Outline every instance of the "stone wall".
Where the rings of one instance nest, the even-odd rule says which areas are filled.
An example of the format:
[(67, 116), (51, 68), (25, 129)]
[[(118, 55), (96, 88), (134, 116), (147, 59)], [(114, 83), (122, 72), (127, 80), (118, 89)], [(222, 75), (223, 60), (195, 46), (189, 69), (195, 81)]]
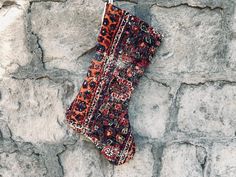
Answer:
[(102, 156), (92, 143), (72, 131), (67, 129), (63, 121), (66, 108), (77, 94), (95, 50), (96, 41), (100, 26), (104, 5), (103, 0), (0, 0), (0, 177), (112, 177), (236, 177), (236, 19), (235, 0), (135, 0), (114, 2), (118, 6), (125, 9), (147, 21), (165, 35), (163, 42), (156, 55), (132, 96), (129, 107), (129, 115), (137, 148), (134, 159), (120, 166), (113, 166)]

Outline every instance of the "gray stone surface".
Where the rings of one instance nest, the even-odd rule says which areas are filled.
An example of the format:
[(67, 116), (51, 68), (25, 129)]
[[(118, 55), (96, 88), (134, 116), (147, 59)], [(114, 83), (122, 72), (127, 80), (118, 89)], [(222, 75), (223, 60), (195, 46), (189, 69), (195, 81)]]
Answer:
[(13, 137), (16, 140), (21, 140), (29, 142), (56, 142), (63, 138), (65, 131), (59, 123), (64, 121), (64, 115), (65, 111), (61, 99), (61, 95), (60, 90), (61, 86), (53, 84), (50, 80), (46, 79), (38, 80), (34, 81), (29, 79), (21, 80), (15, 80), (10, 78), (8, 79), (2, 79), (0, 86), (2, 95), (2, 99), (0, 103), (0, 107), (2, 115), (2, 119), (8, 122), (8, 125), (12, 131)]
[(161, 31), (165, 35), (165, 39), (157, 57), (154, 59), (155, 63), (149, 69), (152, 75), (158, 78), (167, 78), (171, 80), (190, 80), (196, 78), (190, 78), (194, 75), (204, 76), (206, 74), (222, 71), (225, 64), (224, 58), (225, 42), (226, 33), (222, 24), (224, 20), (220, 9), (211, 10), (210, 8), (204, 8), (202, 9), (191, 7), (187, 5), (183, 5), (170, 8), (155, 5), (151, 7), (152, 22), (153, 26)]
[(148, 144), (147, 144), (140, 148), (138, 146), (137, 149), (136, 155), (133, 160), (127, 163), (127, 165), (119, 166), (114, 168), (114, 177), (121, 177), (125, 176), (130, 177), (144, 177), (142, 176), (148, 177), (152, 177), (152, 171), (154, 164), (154, 158), (152, 152), (152, 146)]
[(0, 0), (0, 177), (108, 177), (236, 177), (236, 171), (236, 124), (235, 120), (236, 110), (236, 51), (236, 13), (234, 0), (129, 0), (114, 2), (118, 6), (131, 12), (144, 19), (165, 35), (162, 44), (153, 60), (132, 96), (129, 107), (129, 117), (136, 144), (136, 152), (134, 158), (121, 166), (114, 166), (106, 160), (89, 140), (67, 128), (63, 121), (66, 108), (74, 98), (78, 91), (86, 74), (88, 66), (93, 56), (102, 17), (104, 0)]
[(12, 6), (0, 9), (0, 22), (1, 26), (0, 31), (0, 52), (1, 56), (0, 69), (0, 76), (1, 78), (10, 73), (14, 72), (19, 66), (23, 66), (25, 65), (30, 61), (31, 55), (27, 48), (27, 41), (25, 33), (25, 15), (24, 10), (20, 8), (16, 5), (12, 5)]
[(216, 177), (214, 176), (221, 177), (234, 177), (236, 173), (236, 167), (235, 169), (236, 159), (236, 144), (235, 142), (231, 142), (227, 143), (214, 143), (212, 150), (212, 154), (211, 159), (212, 163), (210, 173), (210, 177)]
[(140, 83), (136, 90), (135, 90), (131, 100), (131, 103), (129, 107), (130, 113), (129, 115), (133, 129), (137, 133), (142, 136), (153, 138), (158, 138), (162, 137), (165, 132), (166, 125), (169, 115), (169, 110), (171, 103), (171, 99), (169, 93), (170, 89), (169, 88), (144, 77), (140, 81)]
[(99, 154), (98, 150), (96, 150), (94, 145), (89, 142), (83, 141), (79, 141), (77, 145), (76, 143), (73, 147), (67, 149), (67, 151), (60, 156), (64, 170), (65, 176), (66, 177), (83, 176), (100, 177), (104, 176), (102, 166), (101, 160), (101, 156)]
[(88, 1), (80, 0), (74, 0), (61, 3), (46, 2), (34, 3), (31, 8), (32, 31), (37, 34), (40, 39), (40, 45), (42, 46), (44, 53), (44, 60), (46, 68), (50, 69), (54, 67), (61, 68), (69, 70), (76, 72), (79, 68), (77, 66), (77, 61), (78, 57), (82, 55), (89, 50), (95, 47), (101, 21), (101, 15), (103, 11), (104, 4), (102, 1), (92, 0)]
[(0, 154), (0, 162), (1, 166), (0, 171), (1, 176), (6, 177), (17, 177), (21, 176), (28, 177), (40, 177), (45, 175), (46, 173), (46, 169), (42, 161), (42, 158), (40, 158), (36, 155), (26, 156), (19, 153), (6, 153), (4, 152)]
[(163, 166), (161, 170), (160, 175), (162, 177), (176, 177), (174, 176), (183, 177), (203, 177), (203, 174), (202, 169), (197, 157), (197, 152), (196, 147), (190, 144), (173, 144), (165, 148), (162, 159)]
[(228, 66), (229, 67), (233, 70), (235, 71), (236, 69), (235, 70), (236, 66), (236, 12), (232, 18), (232, 28), (231, 30), (232, 36), (229, 47), (229, 59), (230, 63), (229, 61)]
[(212, 84), (210, 82), (203, 85), (195, 86), (197, 85), (183, 85), (180, 90), (178, 95), (179, 99), (177, 100), (179, 109), (177, 117), (178, 117), (178, 126), (180, 130), (191, 133), (201, 134), (207, 136), (230, 136), (234, 137), (236, 130), (236, 125), (235, 114), (234, 110), (236, 110), (236, 89), (235, 84), (220, 82)]

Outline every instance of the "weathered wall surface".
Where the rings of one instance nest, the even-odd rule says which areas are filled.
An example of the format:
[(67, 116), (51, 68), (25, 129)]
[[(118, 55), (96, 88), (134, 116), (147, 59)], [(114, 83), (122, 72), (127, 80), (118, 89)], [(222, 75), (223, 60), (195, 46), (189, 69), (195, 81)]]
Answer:
[(163, 42), (151, 64), (142, 78), (139, 85), (132, 95), (129, 108), (130, 121), (132, 126), (137, 147), (134, 159), (120, 166), (113, 166), (101, 155), (92, 143), (84, 139), (79, 135), (67, 129), (63, 122), (66, 108), (76, 95), (86, 73), (90, 61), (93, 56), (104, 6), (103, 0), (69, 0), (65, 1), (55, 0), (0, 0), (0, 177), (7, 177), (123, 177), (236, 177), (236, 13), (234, 0), (137, 0), (114, 2), (120, 7), (126, 9), (147, 21), (165, 35)]

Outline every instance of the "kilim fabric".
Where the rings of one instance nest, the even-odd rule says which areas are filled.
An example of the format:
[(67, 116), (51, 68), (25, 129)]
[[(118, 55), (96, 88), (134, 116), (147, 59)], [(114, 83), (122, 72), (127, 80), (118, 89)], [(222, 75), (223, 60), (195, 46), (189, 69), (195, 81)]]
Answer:
[(161, 43), (162, 35), (146, 22), (140, 18), (131, 14), (131, 13), (116, 6), (110, 3), (106, 3), (100, 31), (97, 40), (96, 52), (93, 57), (86, 76), (76, 97), (66, 111), (66, 121), (69, 127), (73, 128), (75, 131), (84, 135), (95, 144), (103, 156), (113, 164), (118, 165), (122, 164), (133, 158), (135, 151), (135, 143), (134, 138), (129, 120), (128, 107), (132, 92), (136, 87), (145, 70), (151, 61)]

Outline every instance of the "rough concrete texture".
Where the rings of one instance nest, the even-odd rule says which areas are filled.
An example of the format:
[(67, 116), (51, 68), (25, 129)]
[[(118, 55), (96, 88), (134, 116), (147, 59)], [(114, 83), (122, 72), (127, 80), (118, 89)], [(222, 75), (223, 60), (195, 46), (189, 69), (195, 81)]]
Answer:
[(87, 72), (87, 68), (95, 51), (96, 40), (101, 23), (104, 4), (104, 0), (0, 0), (0, 177), (125, 177), (236, 177), (236, 43), (236, 12), (234, 0), (132, 0), (116, 1), (115, 5), (128, 10), (148, 22), (165, 35), (161, 46), (132, 96), (129, 107), (129, 116), (137, 148), (134, 158), (121, 166), (114, 166), (106, 160), (89, 140), (67, 128), (64, 122), (65, 111), (77, 93)]

